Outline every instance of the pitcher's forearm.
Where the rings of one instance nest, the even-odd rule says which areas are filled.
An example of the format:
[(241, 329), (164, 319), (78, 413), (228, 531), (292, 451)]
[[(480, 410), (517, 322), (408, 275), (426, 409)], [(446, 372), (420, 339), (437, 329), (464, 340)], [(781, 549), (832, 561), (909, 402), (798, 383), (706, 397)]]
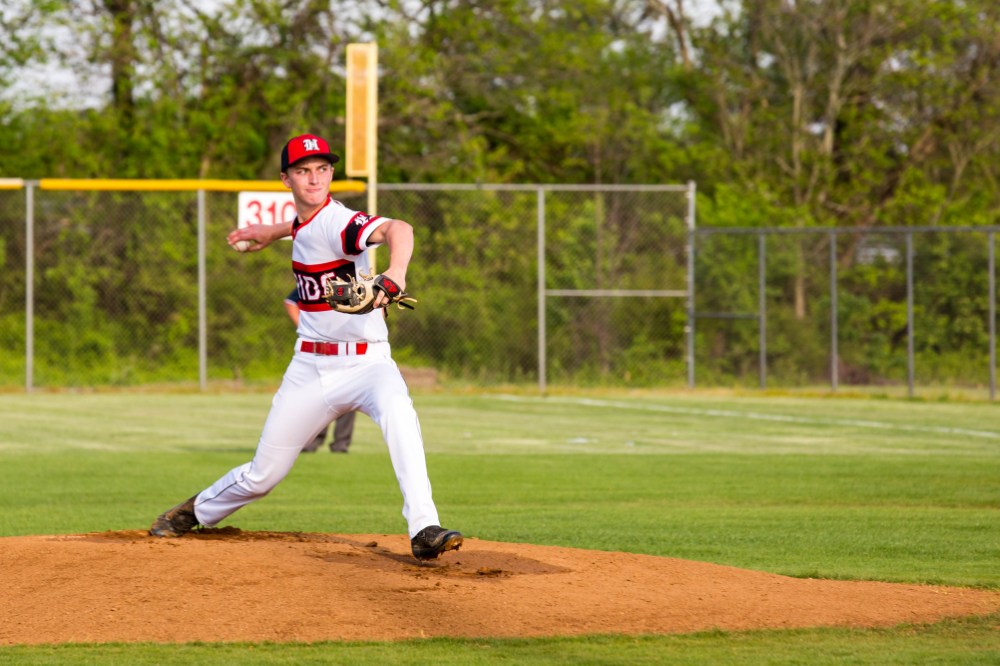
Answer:
[(389, 270), (401, 276), (405, 276), (414, 248), (414, 238), (412, 225), (400, 220), (391, 220), (385, 232), (385, 242), (390, 254)]
[(292, 222), (285, 222), (287, 223), (277, 224), (270, 227), (274, 235), (271, 239), (272, 241), (281, 239), (292, 235)]
[(292, 222), (273, 225), (253, 225), (232, 231), (226, 239), (231, 246), (239, 241), (252, 241), (249, 251), (258, 251), (268, 246), (276, 240), (290, 236), (292, 232)]

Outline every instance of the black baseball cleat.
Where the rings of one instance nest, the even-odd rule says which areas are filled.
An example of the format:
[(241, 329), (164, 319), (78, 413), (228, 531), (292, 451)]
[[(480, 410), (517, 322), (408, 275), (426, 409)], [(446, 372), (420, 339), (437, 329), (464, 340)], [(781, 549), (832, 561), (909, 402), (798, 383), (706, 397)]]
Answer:
[(437, 525), (432, 525), (421, 530), (416, 536), (411, 539), (412, 554), (419, 560), (429, 560), (436, 559), (441, 553), (451, 550), (458, 550), (462, 544), (464, 539), (460, 531), (446, 530)]
[(196, 516), (194, 510), (197, 495), (164, 513), (158, 517), (149, 530), (150, 535), (162, 537), (180, 537), (200, 524)]

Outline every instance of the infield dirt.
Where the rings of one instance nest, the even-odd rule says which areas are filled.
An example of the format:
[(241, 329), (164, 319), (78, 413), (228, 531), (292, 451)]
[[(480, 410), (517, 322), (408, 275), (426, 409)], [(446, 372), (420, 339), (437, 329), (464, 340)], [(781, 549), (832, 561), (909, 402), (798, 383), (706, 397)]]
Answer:
[(424, 565), (412, 558), (406, 536), (255, 532), (224, 528), (173, 539), (152, 538), (142, 531), (0, 538), (0, 644), (127, 641), (297, 641), (387, 639), (439, 636), (542, 636), (605, 633), (675, 633), (717, 628), (728, 630), (820, 626), (882, 626), (990, 613), (1000, 609), (1000, 593), (959, 588), (792, 578), (718, 565), (654, 556), (467, 539), (461, 550)]

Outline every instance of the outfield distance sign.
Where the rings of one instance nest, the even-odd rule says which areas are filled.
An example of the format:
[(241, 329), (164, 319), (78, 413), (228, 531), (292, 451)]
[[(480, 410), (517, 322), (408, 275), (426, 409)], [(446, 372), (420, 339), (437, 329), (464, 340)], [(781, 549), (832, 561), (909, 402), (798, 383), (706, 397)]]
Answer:
[(238, 227), (243, 228), (253, 225), (274, 225), (293, 221), (296, 214), (292, 192), (240, 192), (238, 196)]

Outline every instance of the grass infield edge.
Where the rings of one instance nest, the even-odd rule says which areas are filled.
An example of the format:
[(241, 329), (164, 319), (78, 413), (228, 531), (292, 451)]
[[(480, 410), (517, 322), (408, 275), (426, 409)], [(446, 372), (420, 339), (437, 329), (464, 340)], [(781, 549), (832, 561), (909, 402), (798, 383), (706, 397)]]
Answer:
[(841, 635), (846, 638), (884, 637), (944, 634), (959, 632), (966, 633), (979, 629), (995, 633), (1000, 648), (1000, 612), (988, 614), (944, 618), (934, 623), (902, 623), (885, 627), (852, 627), (826, 626), (774, 629), (725, 630), (718, 627), (691, 632), (660, 634), (625, 634), (611, 633), (533, 637), (416, 637), (392, 641), (366, 640), (292, 641), (212, 641), (160, 642), (148, 641), (126, 642), (80, 642), (0, 645), (0, 655), (10, 650), (61, 649), (140, 648), (144, 647), (309, 648), (323, 647), (346, 648), (418, 645), (458, 645), (475, 647), (498, 646), (528, 646), (536, 644), (580, 643), (607, 643), (624, 640), (640, 642), (669, 641), (699, 641), (709, 639), (724, 639), (741, 641), (812, 636), (820, 637)]

